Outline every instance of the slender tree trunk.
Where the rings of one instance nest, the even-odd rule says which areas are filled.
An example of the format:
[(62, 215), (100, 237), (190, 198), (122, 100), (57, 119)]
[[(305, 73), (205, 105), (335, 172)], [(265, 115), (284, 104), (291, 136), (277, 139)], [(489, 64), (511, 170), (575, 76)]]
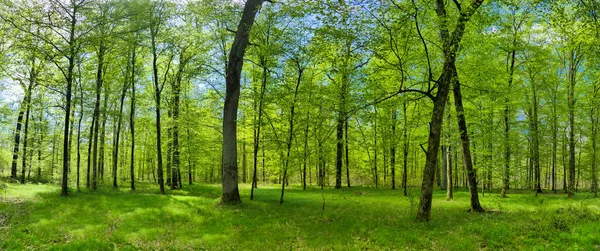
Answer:
[(571, 50), (569, 59), (569, 91), (568, 96), (569, 118), (569, 180), (567, 188), (569, 198), (573, 197), (574, 193), (575, 183), (575, 135), (574, 137), (575, 117), (574, 113), (575, 111), (575, 94), (574, 96), (576, 80), (576, 75), (578, 64), (575, 51)]
[[(116, 136), (114, 142), (113, 156), (112, 161), (113, 187), (118, 188), (117, 179), (117, 173), (119, 153), (121, 130), (123, 111), (124, 102), (127, 91), (129, 88), (129, 82), (128, 84), (129, 79), (126, 79), (123, 85), (119, 105), (119, 110), (117, 116), (117, 121)], [(127, 70), (129, 73), (130, 67), (129, 65)]]
[(18, 179), (17, 176), (17, 165), (19, 153), (20, 141), (20, 135), (24, 116), (27, 97), (24, 97), (24, 100), (22, 101), (20, 110), (18, 114), (17, 123), (15, 131), (14, 145), (13, 150), (12, 160), (11, 173), (11, 180), (15, 181), (16, 183)]
[[(254, 110), (256, 111), (254, 119), (255, 121), (254, 129), (253, 156), (253, 173), (252, 184), (251, 189), (250, 200), (253, 200), (254, 193), (254, 189), (257, 188), (257, 183), (258, 179), (257, 175), (258, 155), (259, 150), (260, 146), (260, 142), (262, 122), (263, 108), (264, 96), (266, 91), (266, 87), (268, 76), (268, 69), (266, 66), (265, 58), (261, 56), (261, 62), (263, 66), (263, 72), (261, 85), (260, 90), (260, 94), (258, 102), (258, 111), (256, 101), (254, 103)], [(263, 166), (263, 182), (264, 180), (264, 164)]]
[(390, 143), (391, 141), (390, 152), (390, 157), (391, 177), (391, 188), (393, 189), (397, 188), (395, 186), (395, 173), (396, 153), (396, 139), (395, 141), (396, 135), (396, 126), (397, 114), (395, 108), (392, 111), (392, 115), (391, 120), (392, 118), (391, 135), (392, 133), (391, 138)]
[(92, 190), (97, 190), (98, 165), (98, 130), (99, 117), (100, 97), (103, 81), (104, 59), (105, 49), (103, 42), (102, 41), (97, 52), (98, 60), (96, 80), (96, 99), (94, 111), (94, 116), (96, 117), (93, 136), (93, 149), (92, 172)]
[[(374, 153), (374, 171), (375, 185), (376, 189), (378, 186), (378, 182), (379, 180), (377, 167), (378, 161), (378, 155), (377, 136), (377, 124), (378, 116), (377, 118), (378, 111), (376, 106), (374, 106)], [(403, 189), (406, 190), (404, 185), (406, 184), (403, 184)]]
[(346, 171), (347, 187), (350, 188), (351, 186), (350, 176), (349, 169), (349, 150), (348, 129), (349, 119), (347, 116), (346, 119), (344, 126), (345, 136), (345, 161)]
[(408, 129), (408, 125), (407, 106), (405, 101), (403, 104), (403, 118), (404, 122), (403, 131), (403, 168), (402, 181), (403, 195), (407, 197), (407, 167), (409, 151), (409, 144)]
[[(468, 134), (467, 127), (462, 100), (462, 96), (460, 87), (460, 83), (456, 80), (454, 83), (454, 87), (453, 91), (456, 111), (457, 113), (458, 127), (460, 134), (462, 144), (463, 152), (463, 159), (467, 176), (470, 193), (470, 212), (484, 212), (484, 210), (481, 206), (479, 201), (477, 187), (477, 177), (476, 172), (473, 167), (471, 153), (469, 143), (470, 145)], [(456, 68), (455, 73), (456, 75)]]
[(27, 165), (26, 160), (27, 159), (26, 152), (27, 154), (28, 134), (29, 121), (31, 106), (31, 95), (34, 84), (34, 80), (32, 75), (30, 81), (25, 94), (25, 102), (24, 102), (26, 113), (25, 111), (25, 116), (24, 121), (25, 119), (24, 132), (23, 146), (22, 161), (22, 167), (21, 184), (25, 184), (25, 173)]
[[(135, 104), (136, 100), (135, 96), (136, 92), (135, 85), (136, 77), (135, 79), (136, 70), (135, 65), (136, 67), (136, 45), (134, 45), (132, 49), (131, 60), (131, 71), (130, 75), (131, 93), (130, 116), (130, 121), (131, 143), (130, 170), (131, 184), (131, 189), (135, 191), (135, 169), (134, 171), (135, 163), (135, 121), (134, 116), (135, 118), (135, 111), (136, 109)], [(143, 172), (142, 177), (143, 179)]]
[(505, 139), (505, 156), (504, 163), (505, 167), (503, 181), (503, 187), (501, 191), (501, 197), (505, 197), (507, 191), (510, 187), (510, 164), (511, 156), (510, 133), (510, 122), (511, 124), (510, 114), (511, 110), (509, 96), (512, 90), (512, 85), (514, 77), (514, 70), (515, 64), (516, 52), (513, 48), (509, 55), (510, 59), (509, 73), (509, 77), (506, 97), (505, 99), (504, 122), (505, 129), (504, 133)]
[[(310, 110), (308, 109), (306, 120), (306, 124), (304, 132), (304, 141), (303, 162), (303, 181), (302, 179), (303, 185), (303, 190), (306, 190), (307, 164), (307, 159), (309, 158), (308, 153), (308, 143), (310, 114)], [(312, 93), (309, 93), (309, 100), (311, 100)], [(309, 171), (309, 176), (310, 174), (310, 169)]]
[[(293, 98), (293, 102), (290, 109), (289, 128), (288, 136), (287, 141), (287, 151), (285, 160), (284, 164), (283, 177), (283, 181), (287, 182), (287, 170), (288, 170), (293, 140), (294, 132), (295, 105), (296, 105), (299, 89), (301, 82), (304, 69), (299, 60), (300, 59), (296, 59), (296, 64), (298, 71), (298, 75), (296, 84)], [(282, 204), (283, 203), (284, 193), (285, 189), (284, 182), (282, 182), (282, 187), (280, 201), (279, 203)]]
[(533, 105), (532, 123), (533, 127), (532, 128), (532, 139), (534, 170), (535, 168), (535, 187), (536, 193), (542, 193), (541, 184), (541, 173), (540, 164), (539, 147), (538, 124), (538, 105), (536, 84), (532, 76), (531, 79), (531, 84), (532, 88), (533, 100), (532, 107)]

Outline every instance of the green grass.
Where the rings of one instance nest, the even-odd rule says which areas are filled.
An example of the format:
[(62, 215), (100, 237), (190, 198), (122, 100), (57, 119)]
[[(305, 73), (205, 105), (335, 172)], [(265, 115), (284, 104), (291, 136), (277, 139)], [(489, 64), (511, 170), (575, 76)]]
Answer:
[(182, 191), (171, 191), (165, 196), (158, 195), (156, 186), (140, 183), (138, 190), (102, 188), (95, 192), (84, 191), (80, 192), (73, 191), (70, 197), (60, 197), (58, 187), (46, 185), (22, 185), (10, 184), (0, 191), (0, 249), (15, 250), (27, 249), (80, 250), (155, 250), (159, 249), (182, 250), (281, 250), (300, 249), (323, 250), (395, 249), (472, 250), (486, 249), (493, 250), (600, 250), (600, 199), (593, 199), (588, 193), (579, 193), (571, 201), (563, 194), (542, 194), (537, 197), (532, 193), (509, 194), (506, 199), (494, 194), (481, 198), (482, 204), (489, 212), (482, 214), (468, 214), (468, 194), (464, 191), (456, 191), (454, 201), (444, 201), (444, 191), (435, 191), (431, 223), (414, 222), (419, 195), (417, 190), (411, 190), (412, 197), (403, 197), (401, 191), (388, 189), (356, 188), (339, 190), (327, 189), (323, 192), (325, 211), (321, 210), (323, 203), (321, 190), (313, 187), (304, 192), (299, 186), (286, 189), (286, 199), (283, 205), (278, 205), (279, 187), (261, 187), (255, 191), (255, 201), (249, 201), (249, 186), (241, 185), (242, 206), (219, 206), (220, 187), (213, 185), (200, 185), (186, 186)]

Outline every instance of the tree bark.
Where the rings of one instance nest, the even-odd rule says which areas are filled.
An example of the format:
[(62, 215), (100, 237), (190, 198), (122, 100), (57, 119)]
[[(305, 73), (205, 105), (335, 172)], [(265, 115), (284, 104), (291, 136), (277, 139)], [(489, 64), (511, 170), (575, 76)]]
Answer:
[(448, 97), (450, 86), (454, 81), (456, 74), (455, 62), (459, 44), (464, 34), (466, 24), (477, 9), (482, 4), (483, 0), (473, 0), (470, 6), (465, 10), (460, 12), (460, 17), (453, 32), (449, 33), (447, 15), (444, 0), (436, 0), (436, 12), (440, 22), (440, 39), (443, 45), (444, 57), (444, 61), (441, 75), (438, 80), (437, 94), (435, 98), (431, 120), (425, 166), (423, 170), (423, 180), (422, 184), (419, 208), (417, 215), (417, 220), (422, 222), (429, 221), (432, 201), (433, 185), (435, 177), (435, 169), (438, 159), (438, 153), (440, 144), (441, 128), (443, 121), (444, 110)]
[(222, 157), (222, 192), (221, 201), (225, 204), (236, 204), (241, 203), (238, 187), (237, 162), (237, 145), (236, 122), (240, 91), (240, 77), (246, 48), (248, 44), (250, 31), (257, 13), (264, 0), (247, 0), (236, 33), (229, 56), (226, 73), (226, 93), (223, 114), (223, 134)]
[(11, 172), (11, 179), (15, 182), (17, 182), (17, 165), (19, 153), (20, 141), (21, 136), (20, 135), (24, 116), (27, 97), (24, 97), (24, 98), (21, 104), (20, 110), (18, 114), (16, 127), (15, 132), (14, 143), (12, 159)]
[[(131, 143), (130, 170), (131, 185), (131, 189), (135, 191), (135, 169), (134, 171), (135, 163), (135, 126), (134, 121), (136, 107), (135, 106), (136, 98), (135, 94), (136, 94), (135, 84), (136, 78), (135, 80), (136, 68), (136, 50), (137, 48), (135, 43), (132, 49), (131, 60), (130, 64), (131, 64), (130, 82), (131, 86), (131, 93), (130, 116), (130, 121)], [(142, 177), (143, 179), (143, 172)]]
[[(463, 152), (463, 159), (467, 176), (470, 194), (470, 212), (484, 212), (484, 210), (481, 206), (479, 201), (477, 187), (477, 177), (476, 172), (473, 167), (472, 159), (465, 115), (463, 106), (462, 101), (462, 96), (460, 87), (460, 83), (458, 81), (457, 76), (455, 76), (454, 89), (453, 89), (455, 105), (457, 115), (458, 127), (462, 144)], [(456, 75), (456, 69), (455, 72)]]
[(575, 98), (574, 91), (575, 93), (576, 76), (578, 65), (577, 54), (576, 56), (575, 50), (571, 50), (569, 59), (569, 90), (568, 97), (569, 119), (569, 180), (567, 188), (569, 198), (573, 197), (574, 193), (575, 185), (575, 138), (574, 134), (575, 120)]

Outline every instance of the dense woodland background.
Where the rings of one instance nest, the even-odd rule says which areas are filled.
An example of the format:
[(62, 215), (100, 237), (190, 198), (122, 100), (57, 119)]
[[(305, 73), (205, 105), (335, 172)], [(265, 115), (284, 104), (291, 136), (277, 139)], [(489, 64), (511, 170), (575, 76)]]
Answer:
[[(333, 187), (368, 186), (396, 189), (425, 186), (429, 177), (452, 198), (452, 187), (474, 187), (481, 193), (507, 193), (518, 188), (547, 193), (597, 191), (597, 138), (599, 110), (599, 82), (600, 4), (595, 1), (511, 1), (440, 1), (393, 0), (385, 1), (264, 1), (248, 0), (262, 9), (249, 9), (255, 16), (240, 77), (241, 90), (237, 118), (237, 177), (239, 183), (272, 184)], [(161, 183), (173, 190), (194, 183), (221, 183), (223, 162), (223, 115), (230, 50), (239, 28), (244, 2), (225, 0), (167, 1), (134, 0), (2, 1), (0, 7), (0, 175), (21, 183), (62, 183), (64, 195), (88, 188), (93, 190), (121, 186), (135, 188), (135, 182)], [(427, 162), (436, 107), (442, 107), (441, 150)], [(469, 182), (460, 132), (467, 132), (475, 182)], [(456, 113), (456, 85), (462, 93), (463, 113)], [(459, 115), (464, 115), (468, 130), (458, 130)], [(430, 176), (426, 164), (435, 168)]]

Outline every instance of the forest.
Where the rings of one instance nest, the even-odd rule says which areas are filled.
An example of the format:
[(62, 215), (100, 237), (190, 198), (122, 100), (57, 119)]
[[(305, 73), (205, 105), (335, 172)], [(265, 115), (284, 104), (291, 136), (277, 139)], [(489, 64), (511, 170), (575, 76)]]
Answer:
[(355, 249), (500, 250), (600, 250), (600, 201), (598, 197), (598, 133), (600, 107), (600, 2), (591, 0), (93, 0), (0, 0), (0, 249), (129, 250), (340, 250)]

